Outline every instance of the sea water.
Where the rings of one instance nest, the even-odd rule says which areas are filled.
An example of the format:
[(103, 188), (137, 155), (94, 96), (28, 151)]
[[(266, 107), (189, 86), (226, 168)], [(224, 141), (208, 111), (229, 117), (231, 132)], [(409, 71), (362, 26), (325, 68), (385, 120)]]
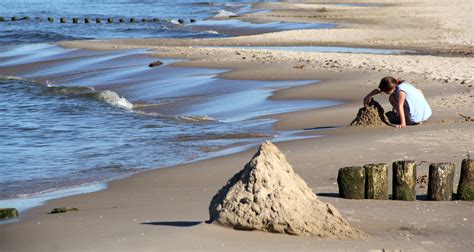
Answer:
[[(0, 16), (4, 17), (5, 21), (0, 23), (0, 43), (8, 43), (12, 44), (84, 39), (137, 38), (179, 38), (222, 37), (236, 34), (238, 30), (251, 34), (262, 32), (299, 29), (330, 28), (334, 26), (327, 24), (273, 22), (265, 25), (259, 25), (237, 20), (231, 22), (217, 21), (213, 20), (214, 17), (230, 16), (261, 11), (251, 9), (251, 2), (265, 2), (254, 0), (211, 0), (207, 1), (199, 0), (99, 0), (74, 0), (1, 0), (0, 5)], [(66, 23), (60, 23), (61, 16), (67, 19)], [(48, 17), (54, 17), (54, 22), (48, 22)], [(113, 23), (109, 24), (106, 19), (113, 18)], [(11, 17), (17, 17), (19, 21), (11, 21)], [(79, 18), (77, 23), (72, 22), (72, 18)], [(96, 18), (101, 19), (101, 23), (96, 23)], [(86, 18), (90, 19), (90, 23), (85, 23)], [(125, 19), (123, 23), (119, 22), (120, 18)], [(135, 22), (130, 22), (131, 18), (135, 18)]]
[[(273, 119), (261, 118), (273, 114), (336, 105), (339, 101), (319, 100), (286, 101), (268, 99), (275, 90), (314, 83), (315, 80), (286, 81), (229, 80), (217, 77), (228, 70), (203, 68), (177, 67), (173, 65), (177, 60), (163, 59), (164, 65), (150, 69), (147, 64), (157, 59), (144, 55), (145, 50), (137, 50), (94, 52), (75, 49), (65, 49), (49, 44), (35, 44), (33, 45), (11, 46), (0, 51), (0, 100), (0, 175), (0, 204), (19, 207), (25, 202), (5, 199), (21, 199), (44, 195), (59, 190), (98, 183), (127, 176), (140, 171), (169, 166), (237, 151), (243, 147), (255, 145), (267, 139), (288, 138), (289, 132), (279, 132), (272, 128)], [(12, 73), (15, 77), (8, 76), (4, 73)]]
[[(148, 64), (156, 59), (146, 56), (144, 50), (94, 52), (74, 49), (64, 49), (46, 42), (74, 39), (90, 39), (168, 37), (172, 38), (229, 36), (232, 27), (242, 30), (268, 31), (301, 28), (331, 28), (320, 24), (271, 23), (261, 26), (242, 21), (223, 22), (211, 20), (215, 16), (253, 12), (249, 4), (256, 1), (187, 0), (171, 1), (149, 0), (76, 0), (2, 0), (0, 4), (0, 15), (8, 20), (0, 23), (0, 207), (15, 207), (23, 209), (49, 199), (103, 188), (102, 182), (120, 178), (144, 170), (169, 166), (233, 152), (259, 143), (266, 139), (295, 139), (290, 133), (273, 130), (273, 120), (265, 116), (280, 113), (336, 105), (338, 101), (316, 100), (289, 101), (268, 99), (275, 90), (314, 83), (316, 80), (296, 81), (241, 81), (218, 78), (226, 69), (186, 68), (172, 66), (177, 60), (163, 59), (165, 65), (149, 69)], [(83, 24), (85, 17), (114, 18), (115, 24)], [(128, 19), (134, 17), (140, 21), (136, 23), (116, 23), (120, 17)], [(11, 16), (23, 17), (28, 16), (30, 20), (8, 21)], [(160, 18), (158, 22), (141, 22), (142, 18)], [(68, 23), (60, 24), (58, 20), (62, 16), (68, 17)], [(81, 24), (72, 24), (71, 17), (80, 18)], [(186, 24), (180, 25), (176, 20), (186, 18)], [(45, 20), (50, 16), (55, 17), (55, 23)], [(190, 18), (197, 19), (196, 23), (189, 23)]]

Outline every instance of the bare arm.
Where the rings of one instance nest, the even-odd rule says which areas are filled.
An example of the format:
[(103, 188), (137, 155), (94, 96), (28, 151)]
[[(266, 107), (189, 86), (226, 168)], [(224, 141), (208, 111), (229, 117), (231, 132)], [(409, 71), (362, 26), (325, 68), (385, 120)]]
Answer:
[(402, 91), (401, 90), (398, 94), (398, 101), (397, 111), (400, 117), (400, 125), (395, 125), (395, 127), (400, 128), (405, 128), (406, 126), (405, 111), (404, 106), (406, 97), (406, 93)]
[(377, 89), (372, 90), (364, 99), (364, 106), (368, 105), (368, 104), (374, 95), (380, 94), (382, 92), (381, 90), (377, 88)]

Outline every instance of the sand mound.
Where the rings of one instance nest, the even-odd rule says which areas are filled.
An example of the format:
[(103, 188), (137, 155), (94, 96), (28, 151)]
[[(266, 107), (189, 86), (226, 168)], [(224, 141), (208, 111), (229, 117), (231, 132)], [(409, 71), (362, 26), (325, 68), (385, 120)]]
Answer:
[(349, 225), (332, 205), (321, 202), (307, 185), (294, 171), (281, 152), (271, 142), (267, 141), (262, 144), (258, 151), (245, 167), (231, 178), (227, 183), (213, 198), (209, 207), (210, 221), (242, 230), (258, 230), (296, 235), (315, 235), (325, 238), (352, 239), (366, 236)]
[(350, 126), (373, 127), (381, 127), (389, 125), (389, 119), (385, 116), (383, 107), (376, 101), (372, 99), (370, 103), (367, 106), (360, 108), (356, 117), (351, 123)]

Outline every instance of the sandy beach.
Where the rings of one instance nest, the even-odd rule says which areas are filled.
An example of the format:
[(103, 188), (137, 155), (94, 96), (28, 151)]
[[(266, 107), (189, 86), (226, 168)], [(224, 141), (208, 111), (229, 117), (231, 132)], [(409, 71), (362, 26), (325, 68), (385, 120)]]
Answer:
[[(278, 130), (298, 130), (300, 135), (317, 137), (276, 143), (295, 170), (307, 183), (320, 200), (333, 204), (350, 224), (369, 235), (365, 240), (327, 240), (314, 237), (302, 237), (253, 231), (238, 231), (205, 222), (209, 217), (208, 207), (211, 199), (233, 174), (242, 169), (256, 151), (256, 147), (243, 152), (197, 162), (143, 172), (121, 180), (110, 182), (106, 190), (54, 200), (23, 213), (19, 222), (0, 225), (0, 251), (188, 251), (192, 250), (225, 251), (474, 251), (474, 203), (467, 201), (426, 201), (427, 188), (417, 187), (417, 201), (367, 200), (353, 200), (338, 198), (337, 176), (338, 168), (373, 163), (390, 163), (400, 160), (416, 160), (418, 176), (427, 175), (429, 163), (451, 162), (456, 164), (454, 183), (457, 189), (462, 158), (474, 155), (474, 125), (459, 114), (474, 117), (474, 57), (474, 23), (471, 16), (474, 11), (474, 3), (468, 0), (446, 1), (427, 0), (419, 1), (391, 1), (387, 0), (335, 1), (298, 1), (255, 4), (254, 8), (271, 9), (271, 12), (247, 14), (238, 18), (255, 22), (284, 21), (334, 23), (338, 25), (336, 29), (296, 30), (237, 37), (205, 39), (126, 39), (99, 41), (75, 41), (59, 42), (60, 47), (99, 50), (147, 48), (150, 57), (188, 59), (175, 65), (183, 67), (202, 67), (231, 69), (218, 77), (235, 80), (320, 80), (313, 84), (278, 90), (269, 98), (276, 100), (306, 100), (327, 99), (343, 101), (343, 105), (274, 115), (278, 120), (273, 127)], [(387, 75), (398, 77), (414, 84), (423, 91), (433, 111), (433, 116), (421, 125), (398, 129), (393, 127), (371, 128), (347, 127), (362, 105), (362, 98), (379, 84), (380, 79)], [(399, 50), (400, 54), (379, 54), (276, 50), (255, 46), (329, 46)], [(46, 214), (56, 207), (76, 207), (80, 211), (54, 215)], [(386, 94), (374, 97), (386, 110), (390, 109)]]

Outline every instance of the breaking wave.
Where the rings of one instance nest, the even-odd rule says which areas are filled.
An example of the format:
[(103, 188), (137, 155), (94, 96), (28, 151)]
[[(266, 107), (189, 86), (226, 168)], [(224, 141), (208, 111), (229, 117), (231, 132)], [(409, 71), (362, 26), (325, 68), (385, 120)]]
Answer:
[(224, 10), (219, 10), (221, 11), (218, 11), (216, 15), (213, 17), (218, 18), (223, 18), (227, 17), (236, 16), (237, 14), (233, 12)]
[(134, 104), (129, 101), (115, 92), (110, 90), (96, 90), (92, 87), (82, 86), (55, 86), (46, 81), (46, 84), (38, 83), (30, 81), (14, 76), (0, 76), (0, 82), (8, 82), (15, 81), (19, 83), (34, 85), (38, 86), (42, 90), (37, 94), (42, 95), (53, 95), (64, 96), (72, 98), (78, 98), (91, 99), (106, 103), (112, 106), (130, 111), (145, 116), (154, 117), (187, 123), (203, 123), (216, 121), (216, 119), (206, 115), (166, 115), (156, 112), (147, 112), (146, 109), (152, 107), (159, 107), (159, 104)]
[(132, 110), (134, 105), (130, 102), (125, 98), (120, 96), (116, 93), (112, 91), (108, 90), (98, 91), (91, 87), (76, 87), (58, 86), (54, 86), (48, 85), (48, 89), (46, 91), (47, 94), (52, 94), (77, 97), (91, 98), (103, 102), (107, 103), (112, 106), (128, 110)]
[(81, 86), (55, 86), (48, 83), (48, 82), (44, 85), (40, 83), (31, 82), (18, 77), (10, 76), (0, 76), (0, 81), (4, 82), (17, 81), (26, 84), (30, 83), (42, 87), (41, 90), (40, 95), (57, 95), (74, 97), (94, 99), (99, 101), (104, 102), (116, 107), (128, 110), (132, 110), (135, 106), (125, 98), (120, 96), (115, 92), (108, 90), (98, 91), (91, 87)]
[(112, 91), (108, 90), (106, 90), (98, 93), (97, 98), (98, 96), (99, 100), (103, 101), (112, 105), (113, 106), (129, 110), (133, 110), (133, 104), (123, 97), (121, 97), (116, 93)]

